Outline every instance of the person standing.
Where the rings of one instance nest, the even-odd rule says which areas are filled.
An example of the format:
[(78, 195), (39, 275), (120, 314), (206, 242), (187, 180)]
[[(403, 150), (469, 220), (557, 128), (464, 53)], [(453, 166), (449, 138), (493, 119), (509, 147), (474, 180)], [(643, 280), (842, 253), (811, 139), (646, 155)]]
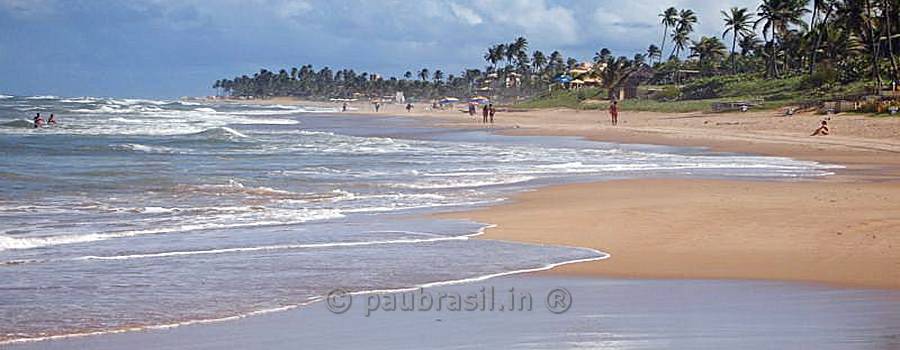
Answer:
[(489, 113), (489, 107), (488, 105), (484, 105), (482, 109), (482, 113), (483, 117), (482, 121), (484, 125), (485, 124), (488, 123)]
[(490, 122), (492, 125), (494, 122), (494, 116), (496, 111), (495, 110), (494, 106), (491, 104), (488, 105), (488, 106)]
[(618, 110), (617, 101), (613, 100), (609, 108), (609, 112), (611, 117), (611, 122), (613, 126), (616, 126), (618, 121)]

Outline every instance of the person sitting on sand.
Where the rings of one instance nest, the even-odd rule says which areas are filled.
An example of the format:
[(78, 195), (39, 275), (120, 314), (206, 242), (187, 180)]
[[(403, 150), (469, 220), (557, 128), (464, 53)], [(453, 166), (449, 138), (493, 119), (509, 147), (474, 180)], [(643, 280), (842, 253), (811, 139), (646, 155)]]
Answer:
[(826, 120), (822, 120), (820, 126), (809, 136), (824, 136), (829, 135), (829, 129), (827, 125), (827, 121)]
[(54, 113), (53, 115), (52, 113), (47, 121), (47, 125), (56, 125), (57, 123)]
[(409, 102), (406, 106), (406, 108), (407, 112), (411, 112), (412, 108), (413, 110), (413, 105), (410, 103)]
[(494, 116), (496, 111), (493, 105), (491, 104), (488, 105), (488, 106), (490, 122), (492, 125), (494, 122)]
[(44, 123), (44, 121), (40, 114), (41, 113), (37, 113), (33, 120), (34, 124), (34, 128), (37, 128), (41, 127)]
[(611, 122), (613, 126), (617, 126), (618, 116), (618, 110), (617, 101), (613, 100), (609, 107), (609, 111), (611, 118)]

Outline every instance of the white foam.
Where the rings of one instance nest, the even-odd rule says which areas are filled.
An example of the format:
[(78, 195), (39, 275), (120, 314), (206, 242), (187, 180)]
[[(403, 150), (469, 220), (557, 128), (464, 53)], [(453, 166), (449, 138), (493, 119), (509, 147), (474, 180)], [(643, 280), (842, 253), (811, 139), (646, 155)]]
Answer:
[(112, 147), (119, 149), (148, 153), (166, 154), (179, 153), (173, 149), (168, 147), (158, 146), (151, 146), (140, 144), (135, 144), (125, 144), (115, 145)]
[(448, 241), (467, 240), (470, 236), (453, 236), (449, 237), (445, 237), (421, 239), (407, 239), (372, 241), (344, 242), (301, 244), (293, 244), (229, 248), (202, 250), (180, 251), (110, 256), (84, 256), (72, 260), (124, 260), (154, 258), (169, 257), (177, 257), (201, 255), (222, 254), (233, 253), (282, 250), (311, 249), (350, 247), (398, 244), (407, 244), (426, 243)]
[(38, 96), (33, 96), (25, 97), (25, 99), (30, 100), (45, 100), (58, 99), (58, 97), (53, 95), (40, 95)]
[(442, 179), (430, 181), (424, 181), (408, 184), (392, 184), (391, 187), (398, 188), (421, 189), (444, 189), (471, 188), (492, 186), (505, 185), (526, 182), (537, 178), (532, 176), (495, 176), (487, 179)]
[(7, 250), (16, 250), (101, 241), (105, 240), (132, 237), (144, 235), (194, 231), (201, 230), (267, 226), (295, 224), (312, 221), (340, 218), (344, 216), (338, 209), (309, 209), (289, 210), (285, 209), (280, 211), (265, 211), (258, 215), (246, 217), (246, 221), (228, 222), (191, 223), (167, 227), (139, 230), (122, 231), (105, 233), (79, 234), (62, 235), (41, 237), (26, 237), (16, 238), (5, 236), (0, 236), (0, 251)]

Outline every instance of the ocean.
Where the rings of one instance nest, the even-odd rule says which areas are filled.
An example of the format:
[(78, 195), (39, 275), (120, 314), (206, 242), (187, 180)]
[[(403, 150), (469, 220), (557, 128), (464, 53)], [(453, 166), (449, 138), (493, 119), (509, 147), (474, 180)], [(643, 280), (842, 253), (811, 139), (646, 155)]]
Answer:
[[(794, 181), (827, 176), (834, 166), (785, 158), (711, 152), (701, 149), (602, 143), (562, 137), (508, 137), (482, 130), (437, 128), (408, 117), (345, 115), (332, 108), (107, 98), (0, 95), (0, 343), (218, 321), (301, 307), (321, 300), (330, 290), (379, 291), (479, 280), (488, 277), (549, 268), (560, 264), (607, 258), (607, 253), (583, 248), (533, 245), (473, 239), (492, 223), (435, 219), (428, 214), (497, 204), (513, 193), (555, 183), (653, 177), (726, 178)], [(59, 125), (35, 129), (30, 120), (36, 113), (56, 115)]]

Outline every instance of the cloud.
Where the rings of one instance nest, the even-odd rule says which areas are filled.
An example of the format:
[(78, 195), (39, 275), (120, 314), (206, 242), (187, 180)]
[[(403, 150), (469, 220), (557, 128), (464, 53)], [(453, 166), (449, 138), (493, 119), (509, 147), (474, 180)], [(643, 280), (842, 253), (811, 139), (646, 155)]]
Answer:
[(294, 18), (302, 15), (311, 11), (313, 7), (309, 2), (302, 0), (290, 0), (284, 2), (278, 6), (279, 11), (279, 15), (284, 18)]
[(0, 13), (5, 12), (21, 18), (25, 18), (49, 15), (53, 13), (55, 2), (51, 0), (0, 0)]
[(561, 6), (549, 6), (545, 0), (486, 0), (475, 2), (474, 6), (490, 18), (488, 25), (500, 24), (510, 26), (522, 34), (540, 41), (554, 41), (564, 44), (569, 44), (577, 42), (579, 38), (578, 24), (571, 10)]
[[(630, 56), (652, 44), (659, 45), (662, 35), (657, 14), (669, 6), (695, 9), (700, 19), (692, 38), (722, 35), (721, 10), (734, 6), (756, 8), (759, 0), (629, 0), (338, 0), (128, 0), (100, 0), (80, 1), (58, 0), (0, 0), (0, 77), (0, 89), (16, 93), (45, 92), (61, 95), (82, 95), (91, 91), (107, 95), (175, 96), (207, 93), (210, 80), (252, 72), (262, 68), (277, 69), (309, 63), (317, 67), (348, 68), (381, 73), (387, 76), (421, 68), (438, 69), (455, 74), (464, 68), (483, 67), (483, 51), (490, 45), (512, 41), (519, 36), (527, 37), (530, 49), (547, 52), (558, 50), (568, 57), (585, 60), (605, 46), (617, 55)], [(104, 76), (86, 85), (85, 76)], [(44, 91), (48, 79), (57, 91)]]
[(452, 13), (459, 19), (466, 23), (470, 25), (477, 25), (482, 23), (483, 21), (482, 17), (480, 16), (471, 9), (467, 7), (462, 6), (456, 3), (450, 3), (449, 5)]

